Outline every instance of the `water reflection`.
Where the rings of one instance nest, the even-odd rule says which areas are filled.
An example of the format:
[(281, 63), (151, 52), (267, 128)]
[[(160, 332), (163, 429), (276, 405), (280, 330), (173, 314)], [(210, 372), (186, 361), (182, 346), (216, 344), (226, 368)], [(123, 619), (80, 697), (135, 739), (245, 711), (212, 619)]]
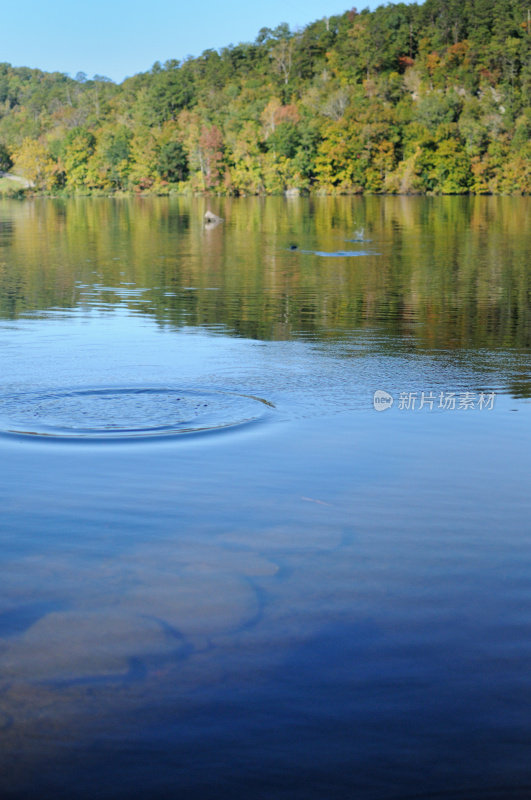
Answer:
[[(174, 326), (222, 327), (229, 334), (266, 340), (305, 337), (328, 340), (341, 338), (354, 329), (376, 329), (386, 335), (389, 350), (405, 337), (412, 347), (430, 350), (470, 348), (509, 349), (530, 347), (529, 202), (520, 198), (366, 198), (266, 199), (218, 200), (218, 209), (226, 221), (211, 231), (203, 226), (204, 200), (149, 199), (38, 201), (23, 204), (1, 201), (0, 220), (11, 236), (0, 238), (0, 316), (12, 319), (29, 312), (57, 309), (110, 311), (118, 305)], [(362, 230), (372, 246), (357, 258), (341, 257), (345, 240)]]

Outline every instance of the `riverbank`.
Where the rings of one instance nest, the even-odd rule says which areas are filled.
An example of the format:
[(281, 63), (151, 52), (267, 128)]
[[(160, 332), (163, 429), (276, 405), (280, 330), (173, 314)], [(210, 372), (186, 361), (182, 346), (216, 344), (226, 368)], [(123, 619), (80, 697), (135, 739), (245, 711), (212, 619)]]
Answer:
[(229, 192), (199, 191), (187, 186), (156, 187), (140, 190), (116, 190), (86, 189), (74, 191), (64, 190), (54, 192), (38, 189), (33, 185), (21, 178), (4, 174), (0, 178), (0, 196), (15, 199), (40, 198), (64, 199), (89, 197), (98, 198), (167, 197), (218, 197), (237, 198), (256, 197), (260, 198), (273, 197), (285, 197), (289, 199), (305, 197), (359, 197), (363, 196), (396, 197), (425, 197), (460, 196), (479, 197), (483, 196), (502, 197), (528, 197), (531, 192), (519, 189), (503, 192), (432, 192), (379, 192), (348, 190), (326, 191), (322, 189), (310, 190), (296, 190), (288, 189), (275, 192), (267, 192), (251, 194)]

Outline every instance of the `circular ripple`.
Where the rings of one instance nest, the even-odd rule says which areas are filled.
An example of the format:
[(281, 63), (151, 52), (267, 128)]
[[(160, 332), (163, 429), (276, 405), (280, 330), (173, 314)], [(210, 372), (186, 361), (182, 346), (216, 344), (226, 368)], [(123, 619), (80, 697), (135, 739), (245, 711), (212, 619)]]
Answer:
[(0, 397), (0, 428), (5, 434), (73, 439), (111, 439), (141, 437), (169, 436), (219, 430), (243, 425), (262, 419), (272, 405), (262, 398), (223, 391), (159, 388), (97, 388), (15, 393)]

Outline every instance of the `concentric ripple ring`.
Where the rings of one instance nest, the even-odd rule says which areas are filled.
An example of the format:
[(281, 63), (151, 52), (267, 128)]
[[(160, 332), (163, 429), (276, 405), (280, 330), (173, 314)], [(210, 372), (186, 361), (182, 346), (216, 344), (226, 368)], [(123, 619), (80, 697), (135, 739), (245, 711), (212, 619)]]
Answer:
[(266, 417), (273, 405), (260, 397), (223, 390), (156, 387), (97, 387), (15, 392), (0, 396), (0, 432), (9, 435), (81, 440), (94, 439), (121, 439), (171, 436), (221, 430), (256, 422)]

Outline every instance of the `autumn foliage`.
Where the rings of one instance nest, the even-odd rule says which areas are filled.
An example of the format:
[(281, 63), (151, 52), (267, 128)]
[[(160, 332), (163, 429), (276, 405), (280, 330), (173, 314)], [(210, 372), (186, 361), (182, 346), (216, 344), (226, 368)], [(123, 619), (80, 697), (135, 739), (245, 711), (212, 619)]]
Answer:
[(255, 42), (208, 51), (182, 62), (170, 60), (117, 85), (101, 76), (73, 78), (0, 63), (0, 152), (3, 164), (33, 183), (32, 191), (52, 193), (181, 192), (251, 195), (289, 192), (336, 193), (527, 194), (531, 187), (531, 37), (526, 0), (426, 0), (422, 5), (399, 3), (322, 19), (295, 33), (285, 24), (260, 30)]

